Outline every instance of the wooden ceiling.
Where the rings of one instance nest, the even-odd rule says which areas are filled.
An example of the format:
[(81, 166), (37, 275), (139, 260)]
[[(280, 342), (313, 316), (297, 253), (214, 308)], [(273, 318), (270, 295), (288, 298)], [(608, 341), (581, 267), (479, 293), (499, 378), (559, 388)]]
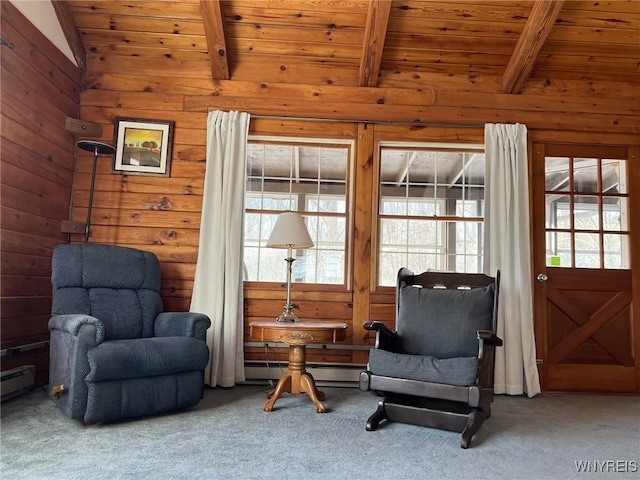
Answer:
[(121, 65), (124, 72), (143, 61), (160, 73), (168, 68), (189, 78), (289, 84), (386, 87), (413, 89), (425, 89), (518, 94), (535, 93), (617, 97), (621, 91), (637, 91), (640, 81), (640, 1), (580, 1), (488, 0), (484, 1), (354, 0), (272, 0), (94, 1), (76, 0), (69, 2), (53, 2), (75, 56), (88, 75), (99, 71), (102, 64)]

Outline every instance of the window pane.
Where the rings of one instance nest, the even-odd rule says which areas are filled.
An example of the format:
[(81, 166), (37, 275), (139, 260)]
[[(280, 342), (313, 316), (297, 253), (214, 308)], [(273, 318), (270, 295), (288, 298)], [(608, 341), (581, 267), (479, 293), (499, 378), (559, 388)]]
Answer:
[(306, 281), (316, 283), (337, 284), (344, 283), (344, 251), (334, 250), (319, 250), (317, 253), (317, 263), (315, 275), (316, 275), (314, 280), (309, 279)]
[(627, 194), (626, 170), (626, 162), (623, 160), (602, 160), (602, 193), (612, 193)]
[(574, 190), (576, 192), (586, 193), (593, 192), (599, 192), (600, 190), (598, 186), (598, 159), (575, 158), (573, 162), (573, 168)]
[(451, 222), (456, 229), (455, 268), (448, 267), (447, 270), (454, 270), (459, 272), (476, 273), (482, 271), (483, 233), (483, 222)]
[(570, 159), (565, 157), (545, 157), (545, 191), (569, 191), (569, 175)]
[[(545, 218), (547, 246), (547, 265), (557, 267), (602, 269), (603, 268), (629, 268), (628, 217), (628, 210), (626, 161), (612, 159), (547, 157), (545, 161), (546, 181)], [(568, 192), (561, 194), (552, 192)]]
[(546, 237), (546, 266), (570, 268), (573, 266), (572, 260), (572, 237), (570, 233), (564, 232), (547, 232)]
[(630, 268), (630, 261), (628, 253), (628, 243), (629, 239), (628, 235), (618, 234), (604, 234), (603, 240), (604, 242), (604, 267), (612, 269), (626, 269)]
[[(454, 146), (444, 149), (425, 146), (413, 148), (381, 147), (380, 152), (379, 229), (378, 264), (378, 285), (394, 285), (398, 269), (405, 266), (417, 273), (429, 269), (434, 269), (467, 272), (480, 272), (482, 268), (482, 221), (476, 221), (484, 217), (484, 190), (485, 156), (483, 151), (460, 151)], [(461, 221), (452, 221), (456, 216)]]
[(600, 268), (600, 250), (599, 235), (590, 233), (575, 233), (575, 254), (576, 268)]
[(600, 215), (598, 207), (598, 197), (592, 196), (588, 196), (576, 195), (574, 198), (574, 228), (577, 230), (598, 230), (600, 227)]
[[(345, 255), (347, 228), (347, 182), (348, 163), (351, 156), (351, 143), (334, 142), (327, 144), (310, 141), (280, 142), (275, 138), (266, 143), (250, 140), (247, 153), (247, 185), (245, 199), (246, 214), (245, 219), (245, 261), (248, 280), (286, 282), (286, 251), (266, 248), (266, 243), (280, 212), (289, 210), (302, 212), (315, 246), (311, 249), (292, 252), (295, 259), (292, 268), (294, 282), (345, 284)], [(317, 215), (329, 212), (331, 217)]]
[[(483, 152), (426, 151), (422, 150), (407, 151), (383, 148), (381, 152), (381, 164), (380, 213), (388, 215), (432, 216), (437, 215), (472, 217), (482, 216), (484, 205), (484, 168), (485, 158)], [(458, 201), (471, 201), (476, 208), (456, 209)], [(432, 199), (432, 208), (427, 210), (428, 199)]]
[(568, 229), (571, 227), (570, 220), (570, 212), (569, 195), (546, 194), (546, 228), (559, 229)]
[(603, 200), (603, 230), (628, 231), (627, 216), (628, 209), (627, 205), (628, 199), (624, 197), (605, 197)]

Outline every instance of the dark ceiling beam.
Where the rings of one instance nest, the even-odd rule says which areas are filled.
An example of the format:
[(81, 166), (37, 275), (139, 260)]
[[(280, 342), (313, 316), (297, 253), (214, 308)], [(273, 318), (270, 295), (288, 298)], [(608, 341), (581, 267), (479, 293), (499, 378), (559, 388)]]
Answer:
[(222, 2), (219, 0), (201, 0), (200, 5), (202, 14), (211, 67), (212, 78), (215, 80), (229, 80), (230, 76), (224, 30), (224, 19), (222, 9)]
[(391, 6), (391, 0), (370, 0), (368, 10), (358, 76), (358, 86), (371, 87), (377, 86), (377, 80), (382, 58)]
[(532, 70), (538, 55), (556, 21), (558, 15), (565, 0), (551, 0), (549, 1), (535, 1), (530, 14), (503, 75), (503, 93), (516, 94), (521, 92)]
[(80, 34), (75, 23), (72, 12), (67, 1), (57, 0), (52, 0), (52, 4), (58, 20), (68, 44), (79, 68), (82, 72), (86, 72), (86, 51)]

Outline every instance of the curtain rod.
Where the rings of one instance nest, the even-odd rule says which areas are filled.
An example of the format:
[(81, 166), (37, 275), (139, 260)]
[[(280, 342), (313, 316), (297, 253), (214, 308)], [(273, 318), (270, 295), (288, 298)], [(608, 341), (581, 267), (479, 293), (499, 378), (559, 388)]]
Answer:
[(409, 126), (442, 127), (467, 128), (484, 128), (486, 124), (456, 124), (427, 122), (410, 122), (388, 121), (380, 121), (356, 120), (340, 119), (318, 118), (294, 117), (280, 116), (254, 115), (249, 112), (251, 118), (281, 120), (295, 120), (321, 122), (348, 123), (357, 123), (386, 125)]

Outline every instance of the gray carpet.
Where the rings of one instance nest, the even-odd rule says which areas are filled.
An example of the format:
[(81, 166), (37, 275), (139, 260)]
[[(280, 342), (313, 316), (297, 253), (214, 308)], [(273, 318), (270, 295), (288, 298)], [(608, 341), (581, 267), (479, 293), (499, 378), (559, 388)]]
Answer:
[[(317, 414), (307, 396), (286, 395), (278, 400), (273, 413), (262, 412), (266, 389), (258, 386), (239, 386), (232, 389), (208, 389), (198, 407), (178, 413), (104, 425), (85, 427), (64, 417), (41, 389), (1, 404), (1, 479), (264, 479), (288, 478), (311, 479), (455, 479), (498, 478), (503, 479), (640, 478), (640, 401), (639, 397), (567, 394), (545, 395), (533, 398), (499, 396), (494, 402), (493, 413), (474, 438), (470, 450), (460, 449), (460, 434), (397, 423), (387, 424), (374, 432), (365, 432), (365, 420), (376, 409), (377, 397), (354, 388), (321, 388), (327, 395), (328, 414)], [(589, 465), (607, 473), (579, 473), (575, 464), (582, 461), (615, 463)]]

